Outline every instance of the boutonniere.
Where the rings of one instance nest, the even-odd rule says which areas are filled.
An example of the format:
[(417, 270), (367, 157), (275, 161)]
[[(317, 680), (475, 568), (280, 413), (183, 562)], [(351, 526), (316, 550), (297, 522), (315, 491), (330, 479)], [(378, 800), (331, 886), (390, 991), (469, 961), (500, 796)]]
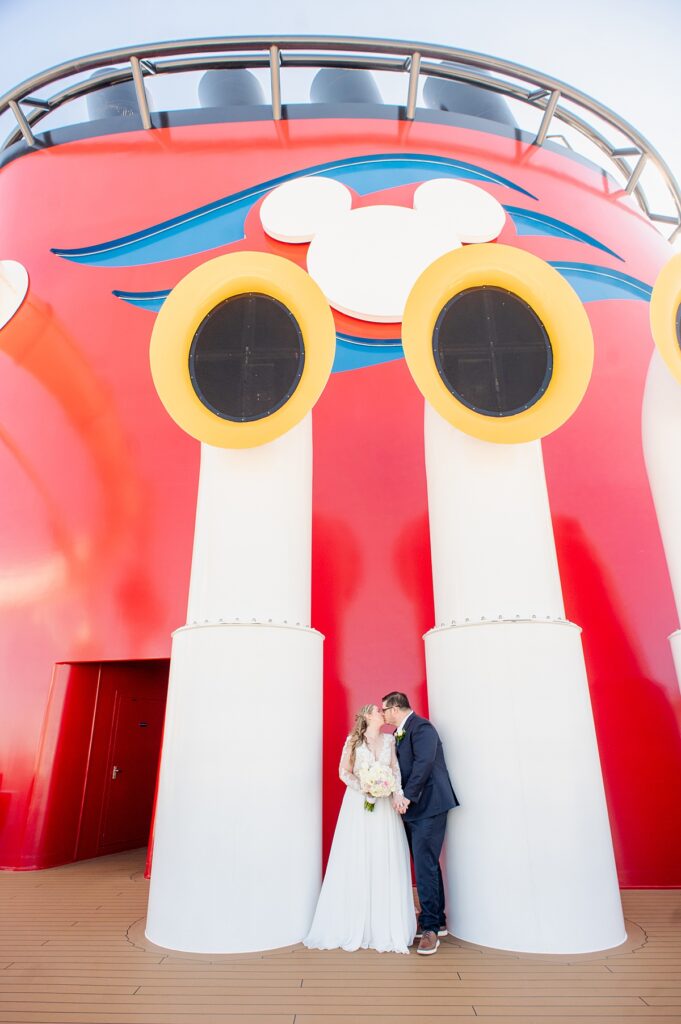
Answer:
[(404, 738), (405, 734), (405, 730), (402, 729), (396, 732), (395, 735), (396, 745), (398, 746)]

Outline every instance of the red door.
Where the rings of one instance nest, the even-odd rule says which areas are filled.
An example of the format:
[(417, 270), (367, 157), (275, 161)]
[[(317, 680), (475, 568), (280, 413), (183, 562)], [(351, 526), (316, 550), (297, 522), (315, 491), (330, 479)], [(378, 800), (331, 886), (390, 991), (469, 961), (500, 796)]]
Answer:
[(110, 752), (107, 768), (107, 782), (98, 847), (100, 852), (146, 845), (149, 833), (165, 704), (161, 698), (134, 696), (118, 691), (116, 695)]
[(147, 845), (148, 841), (164, 717), (168, 671), (168, 661), (102, 663), (101, 668), (81, 827), (78, 843), (77, 858), (91, 857)]

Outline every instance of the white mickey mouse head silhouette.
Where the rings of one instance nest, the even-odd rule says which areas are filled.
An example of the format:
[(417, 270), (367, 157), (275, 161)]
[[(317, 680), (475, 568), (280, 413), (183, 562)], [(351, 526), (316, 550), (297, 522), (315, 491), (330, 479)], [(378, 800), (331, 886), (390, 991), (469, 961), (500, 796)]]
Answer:
[(0, 329), (8, 323), (20, 307), (27, 293), (29, 282), (27, 270), (22, 264), (14, 260), (0, 260)]
[(400, 322), (408, 296), (417, 278), (435, 259), (467, 242), (493, 241), (500, 234), (505, 221), (505, 210), (490, 194), (469, 183), (447, 179), (435, 179), (420, 185), (415, 192), (413, 209), (388, 204), (352, 209), (352, 197), (348, 188), (337, 180), (321, 177), (302, 177), (280, 185), (265, 198), (260, 211), (261, 222), (266, 233), (277, 240), (292, 243), (310, 242), (307, 257), (307, 269), (334, 308), (353, 317), (373, 322)]

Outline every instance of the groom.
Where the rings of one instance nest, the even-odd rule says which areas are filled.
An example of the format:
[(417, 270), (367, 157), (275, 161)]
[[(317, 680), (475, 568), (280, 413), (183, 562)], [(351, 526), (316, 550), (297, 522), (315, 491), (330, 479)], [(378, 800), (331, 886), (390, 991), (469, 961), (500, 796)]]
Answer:
[(448, 811), (459, 804), (452, 787), (444, 758), (442, 744), (435, 728), (428, 720), (414, 713), (405, 694), (393, 691), (381, 699), (386, 724), (395, 727), (396, 752), (402, 778), (403, 798), (395, 797), (394, 806), (402, 815), (409, 845), (412, 854), (421, 912), (419, 918), (420, 942), (416, 953), (426, 955), (434, 954), (439, 946), (438, 935), (446, 935), (444, 891), (439, 859), (444, 839)]

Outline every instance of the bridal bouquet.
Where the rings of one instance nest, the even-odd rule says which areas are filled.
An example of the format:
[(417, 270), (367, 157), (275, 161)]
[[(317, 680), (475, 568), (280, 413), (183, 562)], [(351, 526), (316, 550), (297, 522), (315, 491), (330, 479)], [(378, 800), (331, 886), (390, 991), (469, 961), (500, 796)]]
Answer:
[(368, 767), (363, 767), (359, 772), (359, 777), (362, 790), (366, 795), (363, 807), (368, 811), (373, 812), (376, 798), (389, 796), (395, 791), (395, 782), (392, 770), (387, 766), (375, 763)]

